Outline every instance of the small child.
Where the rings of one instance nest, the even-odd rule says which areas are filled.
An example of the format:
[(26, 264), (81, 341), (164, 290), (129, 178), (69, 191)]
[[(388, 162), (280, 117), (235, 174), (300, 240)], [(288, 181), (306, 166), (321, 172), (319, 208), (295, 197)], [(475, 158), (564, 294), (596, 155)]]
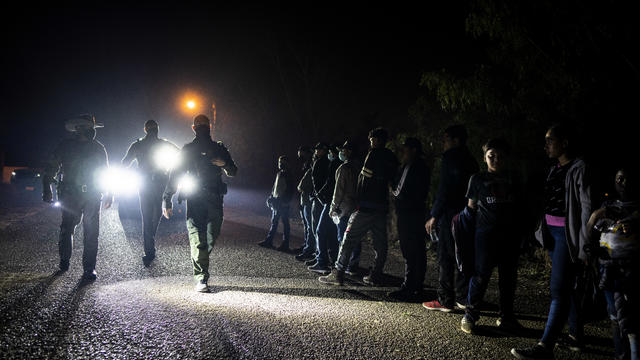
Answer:
[(588, 223), (591, 234), (590, 239), (597, 239), (599, 234), (599, 244), (594, 240), (591, 246), (593, 255), (598, 257), (601, 273), (600, 288), (604, 290), (608, 305), (609, 314), (612, 321), (612, 330), (615, 348), (616, 358), (625, 359), (638, 359), (637, 345), (638, 307), (638, 288), (637, 284), (640, 267), (637, 260), (640, 253), (640, 237), (638, 233), (640, 222), (640, 199), (637, 193), (637, 175), (626, 168), (622, 168), (617, 171), (615, 179), (615, 187), (619, 197), (616, 201), (606, 201), (601, 208), (593, 213)]

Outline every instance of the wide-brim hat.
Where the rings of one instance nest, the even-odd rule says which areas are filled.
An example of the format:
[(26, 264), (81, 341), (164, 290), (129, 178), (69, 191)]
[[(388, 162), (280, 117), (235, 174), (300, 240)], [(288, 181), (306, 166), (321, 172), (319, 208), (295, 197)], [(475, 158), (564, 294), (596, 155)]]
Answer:
[(84, 114), (65, 120), (65, 128), (67, 131), (74, 132), (81, 128), (102, 128), (105, 126), (100, 123), (96, 123), (94, 115)]

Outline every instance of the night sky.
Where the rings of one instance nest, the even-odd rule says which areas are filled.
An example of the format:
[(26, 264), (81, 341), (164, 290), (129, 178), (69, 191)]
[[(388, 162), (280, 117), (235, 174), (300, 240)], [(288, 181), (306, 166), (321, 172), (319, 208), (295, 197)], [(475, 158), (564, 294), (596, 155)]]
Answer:
[[(160, 135), (181, 145), (191, 139), (191, 115), (182, 106), (186, 94), (196, 94), (206, 110), (214, 100), (218, 107), (218, 131), (214, 137), (224, 140), (239, 159), (252, 159), (253, 152), (267, 154), (256, 160), (269, 162), (281, 152), (293, 155), (298, 145), (319, 141), (343, 141), (345, 135), (365, 136), (369, 126), (391, 123), (401, 127), (406, 123), (408, 109), (418, 96), (420, 72), (465, 62), (473, 52), (464, 33), (464, 8), (455, 6), (411, 7), (397, 9), (335, 6), (278, 9), (263, 7), (237, 9), (183, 5), (178, 8), (26, 8), (3, 14), (3, 26), (2, 128), (0, 143), (8, 164), (40, 165), (43, 157), (64, 136), (63, 119), (82, 113), (93, 113), (106, 128), (98, 130), (97, 139), (104, 143), (112, 161), (120, 159), (131, 141), (142, 135), (143, 122), (151, 117), (160, 123)], [(305, 87), (305, 81), (310, 82), (312, 107), (295, 96)], [(319, 126), (309, 123), (308, 116), (313, 116)], [(298, 136), (281, 136), (290, 132)]]

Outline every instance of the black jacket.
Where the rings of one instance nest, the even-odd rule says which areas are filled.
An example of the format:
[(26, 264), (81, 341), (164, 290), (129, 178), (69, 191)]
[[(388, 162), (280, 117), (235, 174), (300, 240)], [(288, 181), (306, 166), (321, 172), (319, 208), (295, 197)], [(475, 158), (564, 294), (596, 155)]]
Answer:
[(318, 193), (318, 199), (325, 205), (330, 204), (332, 200), (336, 182), (335, 175), (338, 168), (342, 163), (339, 159), (334, 159), (333, 161), (329, 161), (327, 178), (325, 183), (322, 187)]
[(313, 196), (318, 196), (318, 194), (327, 181), (329, 172), (329, 161), (326, 155), (314, 161), (312, 168)]
[(439, 185), (434, 204), (431, 210), (431, 216), (438, 218), (445, 216), (452, 216), (456, 213), (460, 212), (467, 204), (466, 194), (469, 178), (475, 173), (479, 171), (478, 165), (466, 146), (462, 146), (450, 149), (443, 153), (440, 174)]
[(430, 171), (425, 162), (422, 158), (417, 158), (410, 165), (403, 183), (400, 183), (404, 172), (405, 166), (401, 166), (397, 174), (396, 183), (393, 193), (396, 201), (396, 209), (399, 211), (407, 211), (424, 212), (426, 209), (426, 202), (428, 194), (430, 181)]
[(362, 169), (358, 177), (357, 192), (357, 201), (359, 210), (368, 211), (387, 211), (388, 207), (389, 185), (393, 182), (398, 166), (398, 161), (395, 155), (389, 149), (383, 148), (377, 148), (369, 150)]

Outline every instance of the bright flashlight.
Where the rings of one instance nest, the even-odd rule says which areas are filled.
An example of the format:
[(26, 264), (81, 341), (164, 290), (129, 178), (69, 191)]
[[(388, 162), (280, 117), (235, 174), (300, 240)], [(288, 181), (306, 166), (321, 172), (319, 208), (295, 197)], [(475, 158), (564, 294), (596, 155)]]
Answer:
[(57, 201), (53, 203), (53, 207), (60, 207), (61, 205), (60, 201)]
[(192, 193), (196, 188), (196, 181), (193, 176), (189, 175), (190, 174), (186, 174), (179, 180), (178, 184), (178, 188), (182, 193), (187, 194)]
[(179, 151), (173, 147), (168, 145), (160, 148), (155, 152), (154, 156), (154, 160), (157, 167), (165, 170), (169, 171), (175, 168), (179, 164), (180, 160)]
[(187, 100), (186, 106), (190, 109), (194, 109), (196, 105), (195, 102), (196, 101), (190, 100), (188, 102)]
[(105, 191), (111, 194), (120, 195), (130, 195), (134, 193), (139, 189), (141, 182), (140, 176), (134, 171), (130, 169), (115, 167), (110, 167), (101, 173), (98, 180), (101, 190)]

